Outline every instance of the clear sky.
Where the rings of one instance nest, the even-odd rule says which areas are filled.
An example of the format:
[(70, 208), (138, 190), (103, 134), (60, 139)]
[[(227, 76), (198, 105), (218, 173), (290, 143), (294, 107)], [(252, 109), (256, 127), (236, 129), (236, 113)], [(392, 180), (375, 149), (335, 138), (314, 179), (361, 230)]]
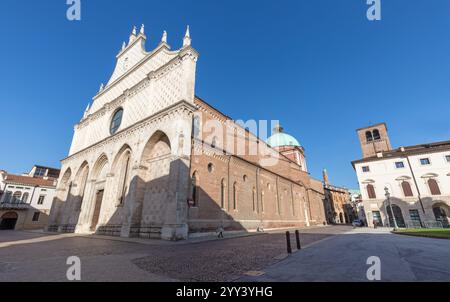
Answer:
[(149, 51), (158, 44), (163, 30), (167, 30), (169, 44), (174, 48), (180, 48), (186, 25), (190, 24), (193, 45), (200, 53), (197, 74), (196, 94), (235, 119), (280, 120), (286, 131), (296, 137), (306, 149), (308, 165), (313, 176), (320, 178), (322, 169), (327, 167), (332, 183), (353, 188), (358, 186), (350, 161), (362, 157), (355, 130), (373, 123), (387, 122), (394, 147), (450, 139), (450, 0), (382, 0), (382, 21), (369, 22), (366, 17), (367, 5), (365, 0), (247, 0), (158, 0), (82, 0), (82, 21), (70, 23), (66, 18), (66, 0), (2, 0), (0, 4), (1, 69), (0, 78), (0, 168), (15, 173), (27, 171), (35, 164), (59, 167), (59, 161), (67, 156), (73, 132), (73, 125), (79, 121), (87, 104), (98, 90), (100, 82), (107, 82), (114, 68), (115, 57), (123, 41), (127, 40), (133, 25), (145, 24)]

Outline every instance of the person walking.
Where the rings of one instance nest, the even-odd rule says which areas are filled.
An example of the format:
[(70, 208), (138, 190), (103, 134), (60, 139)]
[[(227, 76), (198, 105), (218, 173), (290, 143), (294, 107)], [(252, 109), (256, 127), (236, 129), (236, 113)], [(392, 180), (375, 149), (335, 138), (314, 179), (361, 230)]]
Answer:
[(218, 233), (218, 237), (219, 239), (223, 239), (224, 238), (223, 231), (224, 233), (224, 229), (223, 224), (221, 224), (218, 229), (217, 231)]

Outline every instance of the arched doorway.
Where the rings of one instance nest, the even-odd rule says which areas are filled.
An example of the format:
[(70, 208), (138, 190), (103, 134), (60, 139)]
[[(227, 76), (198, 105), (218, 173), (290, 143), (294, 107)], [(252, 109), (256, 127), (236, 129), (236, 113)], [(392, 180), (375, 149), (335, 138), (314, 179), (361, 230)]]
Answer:
[(433, 206), (433, 212), (437, 222), (438, 222), (442, 223), (443, 227), (448, 228), (450, 228), (450, 207), (447, 205), (443, 203), (438, 203)]
[(108, 158), (104, 155), (102, 155), (94, 166), (93, 173), (93, 178), (94, 186), (93, 195), (91, 199), (90, 208), (92, 212), (90, 218), (90, 231), (95, 232), (99, 223), (105, 189), (108, 171)]
[(165, 222), (168, 201), (172, 198), (171, 194), (175, 194), (175, 192), (170, 192), (169, 187), (169, 183), (171, 164), (173, 159), (171, 149), (171, 144), (169, 139), (165, 133), (158, 131), (150, 138), (145, 147), (141, 159), (141, 166), (146, 167), (141, 175), (143, 181), (142, 185), (144, 194), (143, 199), (141, 219), (141, 230), (147, 227), (154, 226), (162, 226)]
[(0, 230), (14, 230), (16, 226), (18, 218), (18, 217), (17, 213), (13, 212), (8, 212), (3, 215), (0, 220)]
[[(397, 225), (400, 228), (406, 228), (406, 225), (403, 216), (402, 212), (399, 206), (395, 205), (392, 205), (392, 207)], [(389, 222), (391, 227), (394, 227), (394, 222), (391, 209), (389, 205), (387, 208), (389, 217)]]

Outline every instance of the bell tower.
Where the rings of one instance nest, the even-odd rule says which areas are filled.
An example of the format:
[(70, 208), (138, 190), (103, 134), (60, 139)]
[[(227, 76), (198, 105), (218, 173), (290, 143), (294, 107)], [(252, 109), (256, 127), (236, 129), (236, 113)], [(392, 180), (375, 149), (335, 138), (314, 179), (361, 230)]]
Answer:
[(387, 124), (383, 123), (378, 124), (363, 128), (357, 130), (358, 136), (360, 142), (363, 158), (366, 158), (375, 156), (381, 152), (391, 151), (392, 149), (388, 133)]

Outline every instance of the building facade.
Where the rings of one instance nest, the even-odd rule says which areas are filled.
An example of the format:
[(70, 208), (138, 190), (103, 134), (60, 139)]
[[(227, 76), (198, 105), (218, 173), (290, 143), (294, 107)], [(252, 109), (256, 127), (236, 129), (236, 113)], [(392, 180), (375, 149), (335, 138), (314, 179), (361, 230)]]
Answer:
[(323, 170), (323, 180), (324, 190), (325, 194), (324, 205), (327, 221), (330, 224), (348, 224), (352, 222), (354, 218), (353, 212), (350, 201), (350, 195), (349, 191), (345, 188), (334, 186), (329, 183), (329, 178), (327, 170)]
[(164, 33), (157, 48), (149, 52), (145, 50), (145, 31), (143, 25), (139, 33), (135, 28), (118, 54), (116, 67), (107, 85), (101, 85), (100, 90), (86, 110), (81, 121), (77, 124), (68, 157), (62, 161), (62, 170), (48, 228), (51, 231), (101, 234), (127, 237), (160, 238), (170, 240), (187, 239), (189, 234), (213, 231), (221, 225), (227, 230), (253, 230), (261, 227), (270, 228), (324, 224), (323, 189), (320, 182), (315, 180), (298, 164), (271, 147), (265, 142), (195, 95), (196, 65), (199, 55), (192, 46), (188, 28), (181, 49), (172, 51), (167, 42), (167, 33)]
[(56, 186), (60, 170), (41, 166), (35, 166), (28, 174), (22, 175), (18, 175), (10, 174), (5, 171), (0, 171), (0, 230), (28, 230), (43, 229), (47, 224), (52, 202), (55, 196)]
[(393, 227), (395, 221), (399, 227), (448, 227), (450, 214), (450, 141), (432, 143), (392, 149), (388, 134), (387, 126), (383, 123), (357, 130), (363, 153), (363, 158), (352, 163), (357, 175), (368, 224), (373, 227), (374, 224)]
[(361, 193), (359, 190), (349, 190), (350, 194), (350, 202), (353, 208), (353, 210), (355, 214), (355, 219), (357, 219), (361, 221), (364, 225), (367, 225), (367, 221)]

